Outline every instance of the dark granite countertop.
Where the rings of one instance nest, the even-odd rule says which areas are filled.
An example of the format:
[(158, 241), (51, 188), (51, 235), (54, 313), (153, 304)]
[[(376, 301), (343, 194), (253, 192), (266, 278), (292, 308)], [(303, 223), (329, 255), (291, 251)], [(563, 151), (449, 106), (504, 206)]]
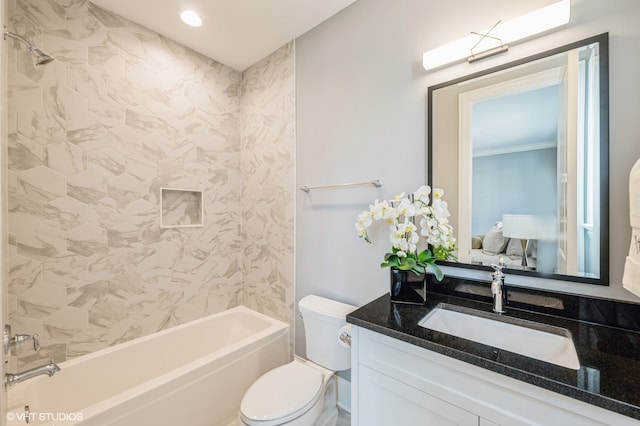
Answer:
[(524, 319), (567, 329), (571, 333), (581, 365), (580, 370), (566, 368), (421, 327), (418, 322), (441, 302), (489, 312), (492, 308), (488, 284), (450, 279), (448, 283), (435, 292), (428, 291), (428, 302), (424, 306), (392, 303), (388, 294), (380, 297), (348, 315), (347, 322), (504, 375), (640, 420), (640, 333), (635, 322), (640, 319), (640, 306), (590, 298), (523, 289), (509, 288), (510, 303), (507, 307), (507, 316)]

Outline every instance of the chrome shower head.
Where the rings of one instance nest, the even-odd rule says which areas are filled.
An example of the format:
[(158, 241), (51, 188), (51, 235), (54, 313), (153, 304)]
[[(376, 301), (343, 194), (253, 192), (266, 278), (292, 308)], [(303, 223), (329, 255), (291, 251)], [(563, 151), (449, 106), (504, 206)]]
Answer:
[(4, 26), (4, 41), (7, 37), (13, 38), (22, 42), (27, 45), (27, 49), (36, 56), (36, 65), (44, 65), (50, 63), (55, 59), (51, 55), (47, 54), (23, 37), (15, 33), (9, 32), (6, 26)]
[(36, 65), (44, 65), (49, 63), (55, 60), (51, 55), (47, 54), (39, 49), (35, 48), (31, 51), (33, 52), (37, 55), (36, 58)]

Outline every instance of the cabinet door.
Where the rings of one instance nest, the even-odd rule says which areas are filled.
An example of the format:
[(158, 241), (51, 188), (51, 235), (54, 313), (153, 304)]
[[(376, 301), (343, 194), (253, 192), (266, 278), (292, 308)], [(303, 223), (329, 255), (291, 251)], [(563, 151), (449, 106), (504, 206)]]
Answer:
[(471, 413), (377, 372), (361, 365), (359, 375), (359, 425), (366, 426), (414, 425), (452, 426), (456, 425), (473, 426), (479, 426), (479, 417)]

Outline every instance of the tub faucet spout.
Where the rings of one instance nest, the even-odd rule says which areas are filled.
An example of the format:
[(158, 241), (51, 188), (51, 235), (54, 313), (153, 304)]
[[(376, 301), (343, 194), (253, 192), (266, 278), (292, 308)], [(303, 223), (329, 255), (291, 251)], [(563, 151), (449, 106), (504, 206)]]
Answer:
[(5, 385), (8, 387), (21, 382), (37, 376), (46, 374), (50, 377), (61, 370), (59, 366), (51, 359), (48, 364), (33, 368), (20, 373), (13, 374), (9, 373), (5, 373)]

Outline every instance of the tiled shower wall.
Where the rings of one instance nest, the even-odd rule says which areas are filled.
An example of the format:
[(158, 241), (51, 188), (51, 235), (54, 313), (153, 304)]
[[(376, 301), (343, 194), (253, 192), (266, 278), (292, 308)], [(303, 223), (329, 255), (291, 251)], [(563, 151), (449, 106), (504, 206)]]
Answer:
[[(43, 347), (37, 355), (27, 348), (18, 356), (21, 370), (52, 356), (58, 361), (85, 354), (244, 303), (286, 320), (290, 319), (293, 259), (292, 201), (293, 169), (293, 74), (292, 43), (246, 72), (250, 78), (243, 83), (241, 73), (83, 0), (13, 0), (9, 2), (8, 28), (35, 42), (57, 59), (49, 65), (34, 67), (32, 54), (11, 40), (9, 52), (8, 124), (9, 316), (15, 332), (40, 334)], [(160, 187), (204, 191), (203, 227), (161, 229), (159, 215)], [(243, 256), (248, 257), (245, 280), (252, 282), (243, 300)], [(241, 130), (241, 97), (246, 93), (248, 110)], [(271, 101), (271, 86), (291, 92)], [(241, 239), (256, 239), (242, 245)]]
[(289, 43), (243, 73), (241, 102), (243, 210), (242, 237), (243, 261), (243, 305), (288, 322), (293, 323), (294, 283), (294, 249), (295, 113), (295, 85), (293, 43)]

